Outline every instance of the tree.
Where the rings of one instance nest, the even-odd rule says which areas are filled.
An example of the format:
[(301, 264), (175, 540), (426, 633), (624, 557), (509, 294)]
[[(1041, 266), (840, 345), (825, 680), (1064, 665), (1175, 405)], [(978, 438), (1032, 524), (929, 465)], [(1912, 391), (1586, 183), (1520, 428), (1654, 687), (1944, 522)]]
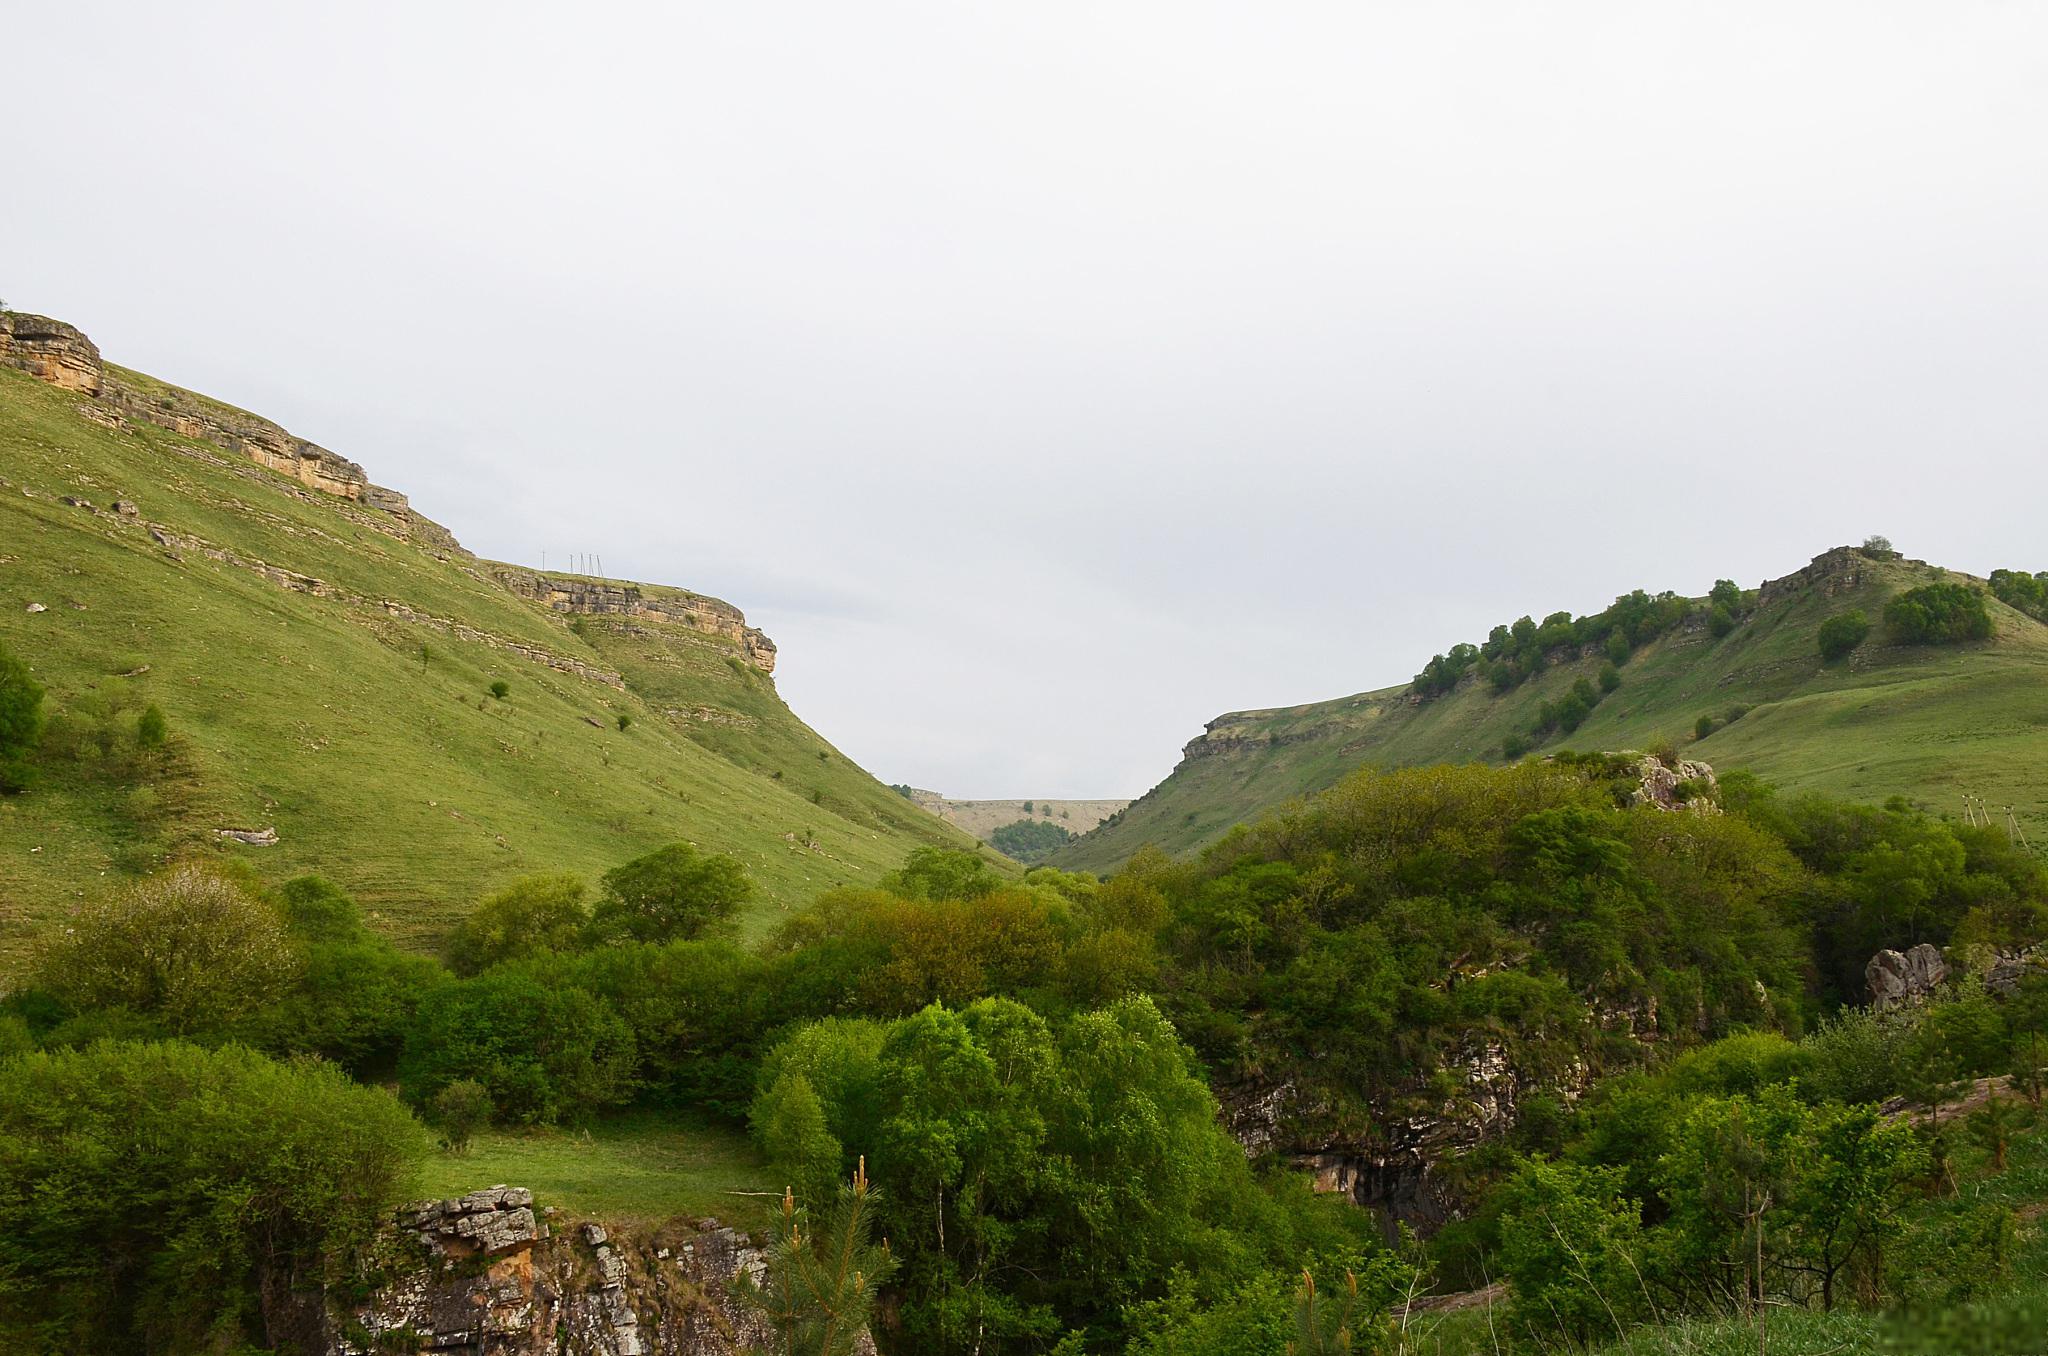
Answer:
[(1899, 554), (1888, 537), (1878, 534), (1872, 534), (1864, 540), (1861, 549), (1864, 554), (1879, 559), (1893, 559)]
[(897, 1270), (887, 1242), (876, 1245), (871, 1239), (881, 1195), (869, 1186), (863, 1160), (849, 1184), (841, 1187), (837, 1206), (812, 1234), (808, 1212), (800, 1209), (792, 1193), (785, 1191), (781, 1214), (759, 1275), (744, 1268), (734, 1278), (733, 1289), (740, 1299), (763, 1316), (776, 1334), (774, 1352), (782, 1356), (852, 1356), (870, 1325), (879, 1291)]
[(1710, 634), (1717, 639), (1724, 637), (1733, 631), (1737, 625), (1737, 619), (1732, 609), (1726, 605), (1718, 602), (1710, 608), (1708, 623)]
[(1018, 861), (1028, 863), (1038, 861), (1074, 840), (1075, 834), (1050, 820), (1020, 819), (995, 829), (988, 838), (991, 846)]
[(623, 734), (632, 724), (632, 716), (625, 712), (618, 712), (615, 718), (616, 729)]
[(1742, 605), (1742, 590), (1733, 580), (1719, 579), (1715, 583), (1708, 596), (1711, 603), (1732, 613)]
[(942, 899), (969, 900), (981, 898), (996, 889), (1001, 882), (983, 859), (973, 852), (935, 847), (923, 847), (911, 851), (902, 868), (884, 878), (881, 884), (883, 889), (907, 899), (937, 900)]
[(550, 1124), (563, 1119), (584, 1120), (629, 1100), (636, 1085), (636, 1045), (631, 1030), (606, 1003), (582, 989), (549, 984), (516, 970), (505, 969), (440, 987), (425, 996), (406, 1034), (397, 1074), (409, 1100), (426, 1107), (449, 1083), (472, 1078), (488, 1090), (497, 1119), (519, 1124)]
[(1789, 1236), (1787, 1268), (1819, 1282), (1822, 1308), (1833, 1309), (1840, 1277), (1857, 1268), (1875, 1276), (1889, 1247), (1904, 1229), (1900, 1215), (1910, 1184), (1925, 1168), (1925, 1155), (1908, 1126), (1884, 1120), (1874, 1107), (1827, 1104), (1809, 1109), (1798, 1126), (1793, 1169), (1783, 1204), (1783, 1225)]
[(2024, 1119), (2015, 1105), (2011, 1101), (1998, 1097), (1995, 1093), (1985, 1105), (1970, 1114), (1968, 1121), (1970, 1133), (1991, 1157), (1993, 1170), (2001, 1172), (2006, 1169), (2008, 1148), (2014, 1135), (2024, 1125)]
[(2011, 1071), (2012, 1086), (2024, 1094), (2032, 1106), (2038, 1110), (2043, 1102), (2044, 1082), (2048, 1082), (2048, 1050), (2038, 1033), (2028, 1032), (2014, 1041)]
[(503, 680), (494, 680), (489, 686), (488, 690), (491, 696), (502, 701), (509, 695), (510, 684)]
[(276, 890), (286, 927), (295, 935), (313, 941), (340, 942), (354, 940), (365, 934), (359, 908), (349, 896), (332, 882), (318, 875), (303, 875), (287, 881)]
[(121, 895), (108, 895), (82, 906), (66, 935), (44, 956), (40, 969), (43, 984), (79, 1008), (119, 1007), (152, 1017), (174, 1034), (226, 1031), (283, 995), (299, 970), (298, 962), (277, 912), (232, 881), (198, 866), (177, 867)]
[(27, 666), (0, 645), (0, 794), (15, 794), (27, 789), (31, 779), (29, 759), (41, 735), (43, 687), (35, 681)]
[(459, 975), (475, 975), (495, 965), (545, 952), (572, 950), (581, 945), (591, 918), (583, 901), (585, 885), (570, 874), (528, 876), (483, 899), (451, 933), (447, 946), (448, 963)]
[(721, 854), (701, 854), (688, 843), (673, 843), (612, 869), (601, 878), (602, 897), (591, 918), (591, 933), (600, 939), (654, 942), (692, 939), (731, 919), (757, 893), (751, 880), (738, 860)]
[(1536, 1159), (1527, 1160), (1499, 1190), (1501, 1270), (1511, 1289), (1511, 1322), (1541, 1343), (1558, 1331), (1575, 1344), (1624, 1333), (1642, 1311), (1646, 1299), (1639, 1269), (1644, 1250), (1638, 1205), (1621, 1194), (1619, 1170)]
[(356, 1273), (378, 1230), (411, 1194), (413, 1172), (429, 1146), (423, 1129), (388, 1093), (352, 1084), (339, 1070), (318, 1061), (275, 1062), (242, 1046), (109, 1042), (0, 1060), (0, 1339), (4, 1351), (225, 1352), (296, 1346), (288, 1315), (265, 1300), (341, 1284)]
[(1849, 654), (1868, 636), (1870, 625), (1866, 615), (1859, 609), (1835, 615), (1823, 622), (1818, 632), (1818, 643), (1821, 656), (1825, 662), (1832, 662)]
[(434, 1123), (442, 1131), (444, 1145), (454, 1154), (466, 1154), (477, 1130), (488, 1123), (492, 1108), (489, 1092), (482, 1084), (470, 1079), (460, 1079), (445, 1085), (433, 1098), (430, 1105)]
[(1710, 715), (1702, 715), (1695, 721), (1694, 734), (1696, 739), (1705, 739), (1713, 733), (1716, 727), (1716, 723), (1714, 717)]
[(1995, 630), (1981, 591), (1958, 581), (1929, 584), (1896, 595), (1887, 602), (1884, 612), (1885, 624), (1899, 643), (1944, 645), (1989, 639)]
[(781, 1173), (786, 1186), (807, 1203), (823, 1203), (840, 1175), (843, 1152), (840, 1141), (829, 1131), (820, 1097), (803, 1073), (789, 1068), (757, 1099), (749, 1114), (750, 1128), (774, 1170)]

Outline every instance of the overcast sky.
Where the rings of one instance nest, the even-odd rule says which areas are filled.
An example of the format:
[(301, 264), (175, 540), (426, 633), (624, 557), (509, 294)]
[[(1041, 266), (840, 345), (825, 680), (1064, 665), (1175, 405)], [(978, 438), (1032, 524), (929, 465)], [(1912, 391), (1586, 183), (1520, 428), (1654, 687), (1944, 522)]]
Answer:
[(482, 554), (523, 563), (601, 551), (606, 571), (727, 597), (780, 643), (780, 688), (797, 712), (880, 777), (974, 797), (1138, 794), (1218, 712), (1320, 699), (1403, 681), (1432, 653), (1528, 611), (1593, 610), (1632, 586), (1690, 591), (1789, 572), (1825, 546), (1885, 531), (1908, 553), (1973, 571), (2048, 563), (2048, 5), (2026, 4), (891, 3), (123, 5), (6, 5), (7, 132), (0, 142), (0, 297), (83, 326), (111, 358), (257, 410), (363, 464)]

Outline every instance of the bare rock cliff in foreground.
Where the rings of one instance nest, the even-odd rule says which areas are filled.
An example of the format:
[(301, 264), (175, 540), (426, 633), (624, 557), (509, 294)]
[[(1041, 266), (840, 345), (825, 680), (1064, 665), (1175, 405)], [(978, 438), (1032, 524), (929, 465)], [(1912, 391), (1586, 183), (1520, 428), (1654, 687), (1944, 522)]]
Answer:
[[(469, 1356), (731, 1356), (771, 1346), (774, 1334), (730, 1293), (733, 1277), (760, 1267), (761, 1254), (748, 1238), (714, 1220), (675, 1222), (642, 1236), (616, 1235), (591, 1222), (556, 1231), (535, 1211), (530, 1190), (498, 1186), (453, 1200), (427, 1202), (409, 1209), (386, 1240), (378, 1287), (371, 1291), (293, 1296), (278, 1312), (271, 1332), (321, 1356), (371, 1356), (392, 1351), (459, 1352)], [(872, 1356), (873, 1346), (864, 1337), (859, 1350)]]

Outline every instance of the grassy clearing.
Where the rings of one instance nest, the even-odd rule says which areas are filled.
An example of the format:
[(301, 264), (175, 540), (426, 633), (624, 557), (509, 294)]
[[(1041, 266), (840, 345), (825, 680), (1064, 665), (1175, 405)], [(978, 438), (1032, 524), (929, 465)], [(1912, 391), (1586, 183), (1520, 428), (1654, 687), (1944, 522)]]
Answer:
[[(317, 870), (351, 890), (399, 939), (429, 945), (482, 893), (529, 871), (570, 870), (589, 876), (676, 838), (740, 857), (766, 894), (744, 926), (757, 933), (825, 887), (877, 878), (920, 843), (974, 844), (877, 782), (788, 712), (771, 683), (722, 640), (679, 625), (587, 619), (579, 626), (500, 587), (475, 559), (437, 556), (378, 530), (382, 517), (186, 438), (144, 425), (112, 430), (82, 417), (79, 398), (8, 369), (0, 377), (0, 641), (34, 667), (52, 715), (122, 741), (145, 704), (161, 705), (172, 729), (175, 777), (140, 775), (121, 758), (57, 759), (34, 793), (0, 800), (0, 971), (72, 902), (194, 845), (244, 855), (269, 880)], [(382, 601), (624, 675), (626, 690), (559, 671), (509, 650), (387, 614)], [(276, 826), (276, 848), (222, 848), (216, 828)], [(293, 571), (361, 601), (294, 591), (259, 572), (253, 561)], [(151, 539), (150, 522), (205, 543), (173, 549)], [(117, 498), (139, 506), (138, 520), (103, 511)]]
[[(1640, 649), (1622, 669), (1623, 682), (1574, 733), (1549, 740), (1542, 748), (1623, 749), (1664, 741), (1723, 770), (1744, 767), (1784, 785), (1870, 802), (1904, 794), (1945, 812), (1959, 812), (1965, 791), (2017, 807), (2030, 838), (2048, 844), (2048, 800), (2039, 770), (2048, 759), (2048, 627), (1991, 599), (1997, 634), (1988, 642), (1949, 649), (1883, 645), (1882, 628), (1844, 663), (1822, 664), (1816, 634), (1826, 618), (1855, 607), (1876, 618), (1890, 594), (1945, 575), (1931, 566), (1867, 562), (1857, 586), (1828, 596), (1818, 589), (1780, 601), (1718, 640), (1702, 626), (1684, 628)], [(1550, 668), (1503, 697), (1474, 676), (1445, 697), (1414, 705), (1404, 686), (1298, 707), (1227, 715), (1217, 729), (1233, 741), (1227, 751), (1188, 759), (1122, 816), (1054, 857), (1055, 865), (1111, 869), (1147, 842), (1184, 853), (1280, 802), (1322, 790), (1361, 765), (1398, 766), (1501, 760), (1504, 739), (1528, 728), (1540, 702), (1561, 698), (1577, 679), (1595, 677), (1604, 660), (1591, 657)], [(1704, 715), (1720, 723), (1705, 739), (1694, 739), (1695, 722)]]
[(649, 1113), (616, 1119), (589, 1130), (488, 1131), (478, 1136), (466, 1155), (439, 1154), (428, 1163), (422, 1182), (423, 1195), (444, 1198), (499, 1184), (532, 1188), (538, 1205), (559, 1207), (570, 1219), (597, 1219), (611, 1225), (655, 1226), (673, 1218), (713, 1217), (747, 1230), (766, 1225), (773, 1203), (765, 1197), (732, 1193), (779, 1190), (744, 1133)]

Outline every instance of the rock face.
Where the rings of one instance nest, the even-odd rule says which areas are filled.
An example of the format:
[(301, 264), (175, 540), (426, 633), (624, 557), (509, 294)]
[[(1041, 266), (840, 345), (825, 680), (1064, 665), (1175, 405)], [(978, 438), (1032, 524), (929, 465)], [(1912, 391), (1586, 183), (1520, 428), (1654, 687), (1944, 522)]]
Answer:
[(1505, 1133), (1512, 1126), (1520, 1096), (1528, 1090), (1504, 1047), (1490, 1043), (1468, 1050), (1453, 1068), (1458, 1090), (1436, 1105), (1377, 1120), (1367, 1135), (1333, 1135), (1321, 1143), (1303, 1143), (1287, 1128), (1325, 1120), (1318, 1108), (1303, 1105), (1300, 1091), (1293, 1086), (1246, 1085), (1218, 1090), (1228, 1128), (1253, 1157), (1278, 1152), (1296, 1167), (1310, 1173), (1317, 1191), (1338, 1193), (1379, 1215), (1392, 1237), (1397, 1225), (1409, 1225), (1428, 1233), (1456, 1216), (1463, 1205), (1455, 1186), (1445, 1181), (1443, 1166), (1465, 1152)]
[(1694, 760), (1681, 760), (1670, 767), (1654, 756), (1643, 755), (1636, 764), (1641, 783), (1631, 796), (1632, 803), (1666, 811), (1691, 811), (1697, 813), (1719, 813), (1713, 797), (1718, 785), (1713, 768), (1708, 764)]
[(90, 419), (119, 428), (129, 419), (150, 424), (205, 442), (291, 477), (313, 490), (360, 503), (389, 515), (399, 535), (446, 553), (462, 551), (449, 531), (414, 512), (402, 493), (371, 484), (360, 465), (294, 435), (269, 420), (174, 387), (130, 378), (106, 367), (96, 346), (77, 328), (44, 316), (0, 312), (0, 360), (58, 387), (95, 397), (98, 403), (84, 407)]
[(1883, 1009), (1923, 999), (1948, 977), (1948, 968), (1939, 950), (1930, 944), (1920, 943), (1903, 953), (1888, 949), (1877, 952), (1866, 965), (1866, 980), (1874, 1007)]
[(773, 1334), (729, 1293), (728, 1284), (741, 1270), (759, 1267), (760, 1254), (743, 1236), (713, 1220), (671, 1225), (644, 1238), (623, 1238), (592, 1222), (558, 1235), (536, 1215), (529, 1190), (501, 1186), (453, 1200), (430, 1202), (409, 1209), (391, 1240), (413, 1260), (382, 1268), (389, 1280), (368, 1295), (328, 1300), (313, 1348), (328, 1356), (377, 1356), (389, 1351), (460, 1352), (470, 1356), (730, 1356), (770, 1344)]
[(12, 312), (0, 314), (0, 360), (57, 387), (96, 396), (102, 392), (104, 372), (99, 350), (87, 337), (73, 326), (43, 316)]
[(2024, 981), (2048, 973), (2048, 944), (2039, 944), (2016, 951), (2002, 951), (1997, 953), (1984, 977), (1985, 988), (1998, 996), (2011, 996)]
[(650, 590), (633, 583), (546, 574), (507, 565), (493, 565), (492, 575), (509, 590), (540, 602), (557, 612), (578, 615), (610, 615), (678, 623), (703, 633), (719, 636), (739, 647), (753, 665), (764, 672), (773, 673), (777, 647), (763, 632), (749, 626), (741, 610), (720, 600), (682, 591)]

